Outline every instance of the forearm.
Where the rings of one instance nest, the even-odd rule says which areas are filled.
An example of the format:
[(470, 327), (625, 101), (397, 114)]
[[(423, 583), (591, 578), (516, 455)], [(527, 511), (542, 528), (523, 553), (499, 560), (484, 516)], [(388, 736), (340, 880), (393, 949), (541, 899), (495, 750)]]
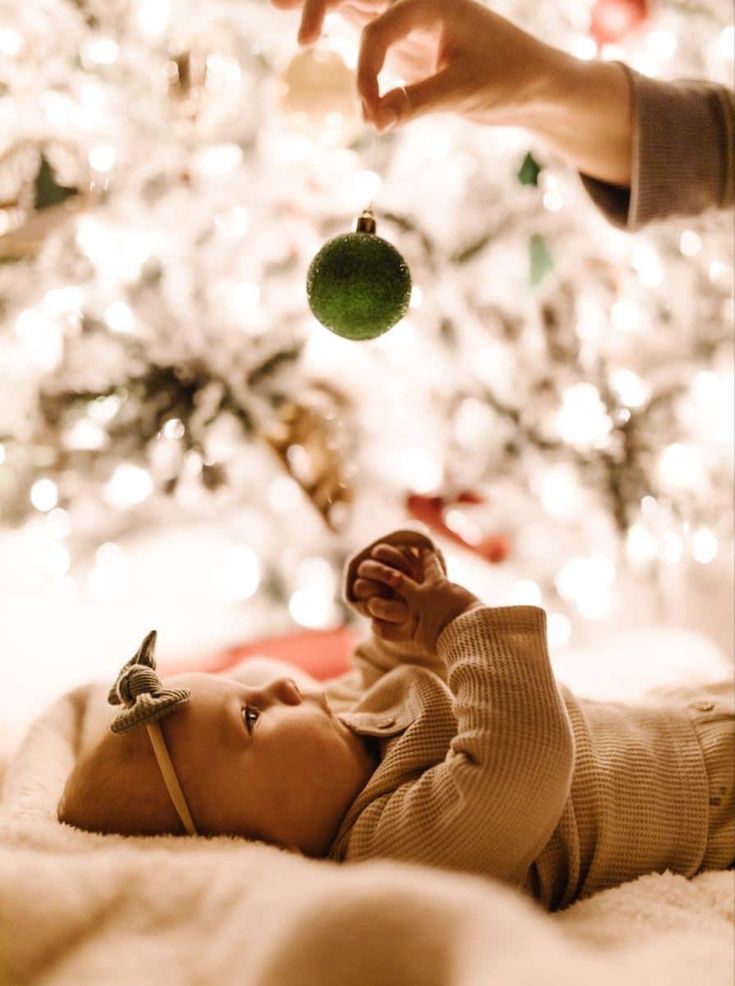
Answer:
[(518, 124), (541, 138), (545, 144), (566, 159), (575, 169), (600, 181), (625, 187), (631, 184), (632, 138), (633, 121), (631, 88), (625, 68), (616, 62), (584, 61), (556, 49), (546, 48), (543, 71), (537, 74), (518, 112)]

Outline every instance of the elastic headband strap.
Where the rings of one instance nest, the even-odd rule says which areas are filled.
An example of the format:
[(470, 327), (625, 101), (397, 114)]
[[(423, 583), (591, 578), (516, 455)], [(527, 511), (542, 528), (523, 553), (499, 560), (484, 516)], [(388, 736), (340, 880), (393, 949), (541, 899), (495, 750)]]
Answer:
[(192, 819), (184, 794), (179, 782), (158, 721), (145, 723), (164, 782), (171, 801), (188, 835), (198, 835)]

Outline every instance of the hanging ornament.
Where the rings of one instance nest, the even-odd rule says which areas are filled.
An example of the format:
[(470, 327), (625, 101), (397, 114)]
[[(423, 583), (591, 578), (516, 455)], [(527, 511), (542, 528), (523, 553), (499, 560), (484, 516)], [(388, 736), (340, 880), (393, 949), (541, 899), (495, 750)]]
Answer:
[(329, 146), (347, 146), (357, 139), (364, 127), (356, 85), (356, 76), (337, 52), (314, 47), (296, 53), (281, 73), (278, 106), (290, 129), (316, 142)]
[(76, 148), (71, 145), (53, 142), (20, 141), (0, 157), (0, 258), (18, 259), (35, 255), (51, 232), (60, 227), (89, 203), (92, 187), (89, 167)]
[(502, 533), (489, 534), (471, 541), (453, 529), (447, 515), (448, 511), (466, 506), (475, 506), (485, 503), (485, 497), (472, 491), (464, 491), (452, 496), (425, 496), (418, 494), (407, 494), (405, 501), (405, 506), (412, 517), (424, 523), (432, 530), (494, 564), (502, 563), (511, 552), (511, 543), (509, 537)]
[(356, 232), (338, 236), (328, 241), (312, 260), (307, 277), (307, 293), (310, 307), (317, 320), (335, 334), (353, 340), (373, 339), (383, 334), (399, 321), (408, 309), (411, 292), (411, 278), (409, 268), (400, 253), (387, 241), (376, 235), (376, 224), (371, 209), (365, 209), (357, 221)]
[(589, 32), (598, 44), (614, 44), (618, 43), (646, 22), (649, 16), (649, 0), (596, 0), (591, 12), (590, 27)]
[(352, 500), (352, 489), (345, 464), (348, 454), (344, 425), (345, 413), (350, 406), (346, 396), (329, 384), (317, 382), (297, 401), (286, 401), (278, 410), (275, 423), (266, 430), (263, 437), (269, 446), (275, 451), (286, 470), (304, 491), (322, 516), (330, 530), (339, 531), (349, 518), (349, 506)]

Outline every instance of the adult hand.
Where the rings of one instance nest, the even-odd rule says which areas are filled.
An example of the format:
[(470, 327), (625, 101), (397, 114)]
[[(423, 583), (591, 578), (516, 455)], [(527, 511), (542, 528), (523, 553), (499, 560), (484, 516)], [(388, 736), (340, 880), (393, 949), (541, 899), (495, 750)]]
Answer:
[[(535, 38), (474, 0), (271, 0), (280, 9), (303, 9), (298, 41), (307, 45), (318, 39), (326, 12), (334, 9), (362, 28), (357, 83), (365, 119), (381, 131), (431, 112), (455, 112), (469, 120), (485, 124), (522, 127), (537, 135), (581, 172), (603, 181), (626, 187), (631, 181), (632, 132), (631, 89), (625, 69), (620, 63), (580, 60)], [(380, 94), (378, 75), (387, 63), (407, 84)]]

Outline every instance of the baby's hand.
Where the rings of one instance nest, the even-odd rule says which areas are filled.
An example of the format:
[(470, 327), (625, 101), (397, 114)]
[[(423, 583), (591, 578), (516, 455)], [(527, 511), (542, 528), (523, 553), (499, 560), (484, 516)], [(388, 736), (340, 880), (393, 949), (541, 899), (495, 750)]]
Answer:
[(429, 651), (435, 651), (437, 638), (451, 620), (465, 612), (482, 604), (471, 592), (447, 579), (435, 551), (425, 548), (400, 549), (380, 542), (372, 549), (371, 558), (362, 561), (357, 570), (358, 578), (354, 584), (354, 592), (371, 618), (373, 631), (378, 637), (393, 642), (411, 642)]

